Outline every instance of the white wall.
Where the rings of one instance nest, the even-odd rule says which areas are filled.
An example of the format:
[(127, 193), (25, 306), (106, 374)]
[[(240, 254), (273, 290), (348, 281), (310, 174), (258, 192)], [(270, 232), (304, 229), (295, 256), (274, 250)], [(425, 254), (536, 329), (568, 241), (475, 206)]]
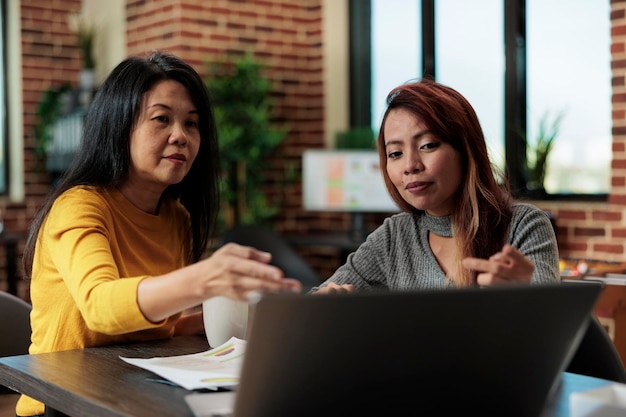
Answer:
[[(23, 163), (24, 159), (23, 126), (22, 77), (21, 42), (17, 41), (6, 42), (7, 74), (7, 107), (12, 110), (7, 112), (9, 159), (9, 199), (13, 202), (23, 202), (25, 193), (24, 186), (24, 170)], [(21, 40), (20, 13), (20, 0), (10, 0), (7, 5), (6, 33), (9, 40)]]
[(349, 125), (349, 52), (348, 37), (349, 31), (348, 0), (323, 0), (323, 12), (322, 16), (323, 22), (323, 38), (324, 81), (325, 141), (326, 147), (333, 147), (336, 132), (348, 129)]
[(94, 49), (96, 76), (97, 81), (101, 82), (117, 64), (123, 60), (127, 56), (126, 41), (126, 14), (125, 10), (126, 4), (126, 0), (109, 0), (105, 1), (97, 0), (83, 0), (84, 11), (91, 19), (94, 23), (97, 30), (95, 40)]

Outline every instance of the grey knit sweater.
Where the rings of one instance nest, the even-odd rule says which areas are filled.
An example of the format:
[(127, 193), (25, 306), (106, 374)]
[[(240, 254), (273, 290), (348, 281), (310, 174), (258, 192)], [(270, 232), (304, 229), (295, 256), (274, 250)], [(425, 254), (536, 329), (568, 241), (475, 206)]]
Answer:
[[(336, 271), (321, 287), (332, 281), (338, 284), (354, 284), (357, 289), (370, 289), (381, 288), (395, 290), (433, 289), (455, 286), (445, 275), (430, 248), (428, 241), (429, 231), (442, 236), (452, 236), (450, 217), (436, 217), (423, 213), (418, 214), (400, 213), (384, 219), (383, 224), (370, 234), (362, 245), (353, 253), (348, 256), (347, 262)], [(558, 250), (555, 234), (549, 219), (543, 211), (529, 204), (515, 204), (509, 231), (508, 242), (532, 260), (535, 265), (532, 283), (555, 283), (560, 281)]]

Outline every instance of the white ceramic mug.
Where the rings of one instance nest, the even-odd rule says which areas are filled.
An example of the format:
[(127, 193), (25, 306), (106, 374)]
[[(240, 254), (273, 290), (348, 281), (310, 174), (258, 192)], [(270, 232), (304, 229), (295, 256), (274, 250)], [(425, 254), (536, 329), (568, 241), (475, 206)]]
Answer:
[(205, 332), (208, 342), (211, 347), (216, 347), (226, 342), (232, 337), (236, 337), (242, 339), (246, 337), (249, 307), (247, 302), (233, 300), (226, 297), (218, 296), (207, 299), (203, 303), (203, 315)]

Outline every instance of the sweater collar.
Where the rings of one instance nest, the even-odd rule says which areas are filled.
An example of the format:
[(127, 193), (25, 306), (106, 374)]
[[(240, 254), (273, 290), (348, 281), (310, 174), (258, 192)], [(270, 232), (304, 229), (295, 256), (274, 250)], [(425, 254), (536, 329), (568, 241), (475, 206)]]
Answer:
[(451, 221), (451, 216), (434, 216), (430, 215), (426, 212), (424, 212), (423, 220), (424, 220), (423, 224), (426, 229), (440, 236), (445, 237), (453, 237)]

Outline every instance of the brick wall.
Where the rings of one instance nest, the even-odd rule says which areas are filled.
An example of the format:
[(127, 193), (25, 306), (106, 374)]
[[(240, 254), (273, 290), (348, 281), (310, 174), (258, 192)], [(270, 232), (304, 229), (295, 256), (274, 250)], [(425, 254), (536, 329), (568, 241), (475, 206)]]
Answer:
[[(77, 80), (80, 69), (80, 57), (75, 36), (69, 29), (67, 21), (69, 12), (79, 12), (82, 0), (53, 0), (45, 2), (34, 0), (22, 0), (20, 4), (21, 22), (21, 29), (23, 104), (23, 130), (25, 194), (25, 202), (17, 204), (5, 201), (1, 203), (5, 229), (13, 231), (26, 232), (31, 219), (50, 187), (50, 179), (47, 173), (42, 171), (34, 153), (35, 144), (33, 130), (37, 122), (36, 109), (44, 91), (52, 85), (59, 85), (63, 82)], [(4, 248), (0, 248), (0, 289), (5, 288), (5, 279)], [(19, 294), (27, 299), (27, 282), (20, 282)], [(21, 259), (23, 241), (17, 249)]]
[[(266, 63), (266, 75), (273, 81), (276, 119), (289, 124), (290, 130), (284, 145), (271, 162), (266, 190), (271, 199), (285, 198), (284, 209), (277, 220), (276, 228), (279, 232), (301, 234), (316, 232), (346, 230), (351, 226), (348, 214), (322, 214), (305, 212), (301, 206), (301, 188), (298, 180), (284, 185), (285, 169), (292, 166), (298, 169), (303, 148), (324, 146), (323, 109), (322, 0), (218, 0), (204, 1), (182, 0), (127, 0), (127, 54), (142, 54), (156, 48), (169, 50), (185, 59), (204, 75), (204, 62), (225, 52), (236, 53), (251, 51)], [(21, 0), (23, 86), (24, 152), (26, 199), (21, 204), (0, 203), (7, 229), (25, 231), (34, 212), (49, 189), (50, 178), (44, 173), (37, 171), (33, 152), (34, 140), (32, 132), (36, 122), (35, 111), (42, 93), (48, 86), (67, 80), (77, 80), (80, 68), (80, 59), (74, 36), (67, 27), (68, 13), (80, 11), (81, 0)], [(611, 0), (613, 91), (613, 141), (612, 189), (608, 203), (564, 202), (537, 202), (539, 206), (552, 212), (556, 217), (560, 249), (563, 256), (625, 261), (626, 211), (626, 1)], [(340, 264), (340, 252), (329, 248), (309, 248), (300, 250), (324, 278)], [(381, 221), (381, 215), (367, 215), (368, 226), (373, 227)], [(0, 247), (0, 290), (4, 279), (3, 251)], [(27, 285), (25, 281), (20, 292), (26, 297)]]
[[(251, 52), (264, 63), (265, 75), (273, 82), (274, 118), (289, 125), (289, 131), (284, 144), (270, 161), (270, 168), (265, 174), (267, 181), (265, 190), (270, 200), (281, 204), (283, 211), (276, 221), (276, 229), (281, 233), (303, 234), (314, 231), (334, 231), (349, 228), (349, 216), (342, 214), (329, 214), (318, 216), (307, 213), (301, 208), (301, 188), (299, 180), (286, 181), (287, 171), (292, 167), (300, 170), (302, 153), (305, 148), (324, 147), (322, 24), (322, 0), (273, 0), (263, 1), (215, 0), (202, 2), (190, 0), (145, 2), (140, 0), (130, 0), (127, 4), (127, 41), (129, 54), (142, 54), (154, 49), (165, 49), (180, 56), (192, 65), (204, 76), (205, 61), (221, 57), (225, 54), (239, 54)], [(340, 251), (328, 248), (301, 249), (302, 253), (324, 277), (340, 264)]]
[(65, 82), (77, 83), (81, 64), (75, 34), (70, 31), (68, 25), (68, 15), (72, 12), (79, 12), (81, 5), (81, 0), (70, 0), (43, 2), (35, 0), (21, 0), (23, 106), (24, 130), (24, 162), (27, 218), (30, 218), (38, 206), (41, 198), (48, 192), (50, 179), (46, 173), (40, 169), (40, 165), (34, 154), (35, 143), (33, 129), (37, 122), (36, 111), (44, 91), (51, 86), (57, 86)]

